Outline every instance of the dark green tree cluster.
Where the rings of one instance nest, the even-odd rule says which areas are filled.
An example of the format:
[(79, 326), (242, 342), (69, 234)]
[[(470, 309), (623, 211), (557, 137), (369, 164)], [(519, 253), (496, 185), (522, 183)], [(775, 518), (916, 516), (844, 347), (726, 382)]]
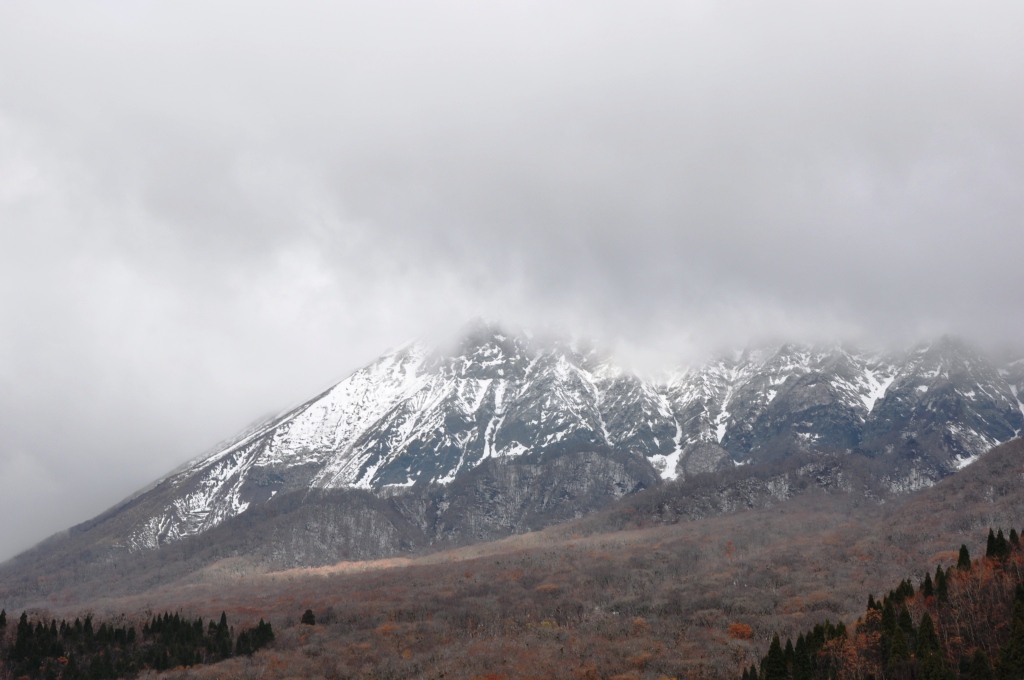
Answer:
[(919, 591), (923, 597), (928, 598), (934, 597), (940, 602), (948, 602), (948, 574), (949, 570), (944, 570), (938, 565), (933, 579), (932, 574), (927, 574), (919, 587)]
[[(875, 665), (876, 673), (889, 680), (1024, 680), (1024, 582), (1016, 585), (1010, 620), (1004, 623), (997, 622), (988, 634), (1002, 637), (1005, 643), (998, 643), (998, 654), (991, 659), (980, 646), (962, 655), (955, 671), (941, 641), (933, 614), (941, 620), (958, 616), (956, 607), (976, 605), (951, 603), (949, 593), (954, 569), (937, 566), (934, 575), (926, 573), (916, 592), (910, 580), (904, 580), (880, 600), (868, 595), (867, 615), (858, 622), (858, 632), (867, 633), (856, 652), (861, 659)], [(840, 668), (829, 668), (828, 664), (838, 656), (820, 653), (825, 643), (817, 627), (814, 634), (798, 638), (796, 646), (788, 642), (784, 649), (778, 637), (773, 638), (768, 653), (759, 664), (743, 671), (742, 680), (825, 680), (836, 676)], [(1020, 550), (1021, 537), (1015, 530), (989, 529), (984, 570), (976, 577), (972, 573), (972, 561), (966, 545), (961, 546), (956, 568), (959, 573), (956, 580), (984, 578), (988, 569), (995, 569), (1006, 575), (1016, 573), (1000, 565)], [(921, 602), (910, 602), (920, 593), (926, 609), (915, 626), (909, 603), (920, 609)]]
[(264, 622), (262, 618), (257, 626), (244, 630), (239, 634), (236, 643), (235, 652), (236, 656), (251, 655), (259, 649), (266, 646), (272, 642), (275, 637), (270, 624)]
[(228, 625), (225, 612), (221, 614), (220, 624), (211, 620), (208, 627), (204, 627), (203, 619), (188, 620), (177, 614), (165, 613), (154, 617), (143, 626), (143, 637), (148, 643), (143, 656), (145, 665), (156, 670), (214, 662), (230, 657), (232, 650), (231, 630)]
[(274, 637), (271, 625), (261, 620), (259, 624), (240, 633), (237, 644), (223, 612), (219, 623), (211, 621), (205, 629), (202, 619), (189, 620), (176, 613), (155, 616), (143, 626), (142, 635), (137, 635), (134, 627), (103, 623), (96, 629), (91, 616), (70, 623), (29, 619), (27, 613), (22, 613), (13, 642), (0, 651), (6, 663), (6, 668), (15, 677), (42, 678), (56, 680), (131, 678), (145, 668), (157, 670), (220, 661), (236, 653), (250, 654), (270, 643)]
[(138, 670), (138, 663), (129, 649), (137, 642), (134, 628), (103, 624), (95, 630), (91, 617), (76, 620), (72, 623), (40, 620), (32, 622), (24, 612), (18, 622), (14, 643), (4, 654), (9, 668), (16, 677), (45, 678), (114, 678), (132, 675)]
[(846, 628), (842, 621), (834, 625), (827, 619), (824, 624), (818, 624), (808, 635), (799, 634), (795, 646), (790, 638), (783, 649), (778, 634), (773, 637), (768, 653), (759, 664), (743, 671), (742, 680), (813, 680), (821, 674), (827, 672), (825, 663), (820, 657), (819, 653), (829, 641), (848, 637)]
[[(879, 633), (880, 652), (889, 677), (898, 678), (918, 678), (922, 680), (953, 680), (955, 675), (946, 663), (933, 620), (926, 611), (916, 628), (905, 602), (914, 596), (914, 588), (909, 580), (904, 580), (879, 602), (869, 595), (868, 612), (875, 610), (881, 614), (877, 617), (866, 616), (862, 625), (865, 630)], [(948, 602), (948, 571), (937, 565), (934, 579), (927, 573), (918, 590), (925, 599), (934, 597), (940, 603)], [(966, 555), (966, 564), (970, 564), (969, 554), (962, 548), (961, 559)]]
[[(880, 612), (881, 616), (867, 616), (861, 625), (866, 631), (879, 633), (880, 654), (887, 672), (887, 677), (898, 678), (915, 678), (921, 680), (954, 680), (955, 675), (948, 666), (931, 616), (926, 611), (916, 627), (905, 601), (912, 596), (913, 590), (906, 581), (879, 602), (873, 602), (869, 597), (869, 608)], [(939, 569), (935, 580), (940, 582), (945, 593), (945, 574)], [(930, 576), (926, 582), (931, 584)]]
[(1006, 560), (1010, 555), (1012, 550), (1019, 548), (1019, 537), (1014, 529), (1011, 529), (1009, 539), (1005, 535), (1000, 527), (997, 534), (990, 528), (987, 540), (986, 553), (986, 558), (1001, 560)]

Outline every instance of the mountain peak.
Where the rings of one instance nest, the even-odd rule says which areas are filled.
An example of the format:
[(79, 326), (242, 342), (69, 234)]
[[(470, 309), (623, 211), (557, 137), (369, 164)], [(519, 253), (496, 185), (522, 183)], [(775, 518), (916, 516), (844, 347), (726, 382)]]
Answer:
[[(141, 514), (127, 543), (139, 549), (205, 531), (282, 493), (315, 489), (361, 489), (390, 496), (413, 487), (445, 486), (477, 470), (505, 464), (525, 454), (539, 465), (570, 453), (631, 462), (637, 479), (674, 479), (728, 468), (735, 462), (770, 461), (801, 451), (867, 453), (899, 473), (936, 480), (1024, 428), (1024, 410), (1009, 379), (1022, 371), (1000, 371), (950, 337), (941, 339), (925, 350), (887, 357), (834, 346), (812, 346), (792, 342), (746, 350), (676, 375), (668, 384), (644, 380), (621, 368), (591, 344), (531, 337), (478, 321), (447, 352), (413, 342), (389, 352), (318, 396), (187, 467), (133, 501)], [(948, 370), (955, 359), (971, 370)]]

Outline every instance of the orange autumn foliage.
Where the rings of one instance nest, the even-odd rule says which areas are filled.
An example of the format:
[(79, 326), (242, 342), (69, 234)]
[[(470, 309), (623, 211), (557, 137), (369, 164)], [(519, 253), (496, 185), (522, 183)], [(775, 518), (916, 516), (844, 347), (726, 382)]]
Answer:
[(750, 640), (753, 635), (753, 628), (749, 625), (742, 623), (732, 623), (728, 629), (729, 638), (741, 640)]

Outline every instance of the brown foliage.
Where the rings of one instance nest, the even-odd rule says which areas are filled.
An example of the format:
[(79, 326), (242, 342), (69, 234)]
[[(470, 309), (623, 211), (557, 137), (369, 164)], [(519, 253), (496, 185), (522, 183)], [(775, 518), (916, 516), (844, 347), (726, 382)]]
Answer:
[(748, 640), (752, 638), (753, 634), (753, 629), (750, 625), (742, 623), (732, 623), (728, 629), (728, 634), (730, 638), (741, 640)]
[[(76, 614), (90, 608), (98, 614), (172, 609), (209, 618), (224, 609), (239, 625), (252, 626), (261, 616), (271, 621), (278, 636), (275, 649), (213, 667), (169, 674), (169, 678), (262, 677), (267, 680), (286, 677), (467, 679), (486, 676), (608, 678), (617, 674), (645, 678), (733, 678), (763, 654), (774, 631), (791, 638), (827, 618), (848, 624), (852, 648), (869, 652), (878, 646), (877, 634), (853, 632), (869, 591), (880, 595), (904, 578), (921, 579), (950, 546), (965, 543), (978, 555), (989, 524), (1024, 516), (1024, 495), (999, 480), (1020, 478), (1024, 455), (982, 469), (986, 458), (938, 486), (900, 502), (879, 506), (854, 495), (807, 495), (773, 507), (660, 526), (639, 508), (629, 516), (637, 521), (645, 516), (649, 528), (599, 533), (591, 520), (499, 542), (404, 560), (231, 576), (215, 569), (140, 595), (120, 599), (48, 603), (54, 613)], [(941, 639), (955, 659), (980, 647), (991, 653), (999, 638), (979, 633), (998, 618), (1000, 604), (1021, 571), (1020, 564), (979, 564), (977, 580), (954, 575), (950, 583), (950, 616), (936, 602), (911, 601), (914, 619), (931, 610)], [(296, 620), (307, 607), (316, 611), (318, 626), (300, 626)], [(829, 648), (837, 664), (850, 654), (847, 647)], [(748, 627), (736, 636), (735, 625)]]

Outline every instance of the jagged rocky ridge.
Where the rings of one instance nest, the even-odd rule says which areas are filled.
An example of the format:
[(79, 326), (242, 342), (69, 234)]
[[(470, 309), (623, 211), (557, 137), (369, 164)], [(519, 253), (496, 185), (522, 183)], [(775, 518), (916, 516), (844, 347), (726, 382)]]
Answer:
[(686, 371), (663, 383), (641, 380), (592, 349), (563, 342), (545, 342), (483, 326), (468, 334), (456, 349), (447, 353), (414, 344), (387, 354), (320, 395), (189, 464), (123, 504), (48, 541), (0, 568), (0, 590), (25, 598), (111, 569), (142, 587), (228, 557), (245, 556), (272, 567), (313, 565), (471, 543), (536, 529), (604, 509), (622, 497), (676, 479), (672, 516), (693, 518), (777, 502), (815, 487), (830, 493), (862, 493), (875, 500), (930, 485), (975, 460), (992, 446), (1017, 436), (1024, 424), (1024, 361), (996, 362), (951, 337), (898, 354), (867, 353), (839, 346), (808, 347), (791, 344), (736, 353)]
[(893, 493), (928, 485), (976, 459), (992, 446), (1018, 435), (1024, 424), (1024, 361), (1000, 366), (952, 337), (895, 356), (865, 353), (837, 346), (817, 348), (790, 344), (739, 353), (681, 373), (666, 384), (650, 383), (620, 369), (593, 350), (559, 342), (539, 342), (483, 326), (470, 333), (453, 353), (444, 353), (414, 344), (385, 355), (324, 393), (166, 479), (148, 494), (165, 502), (148, 510), (124, 540), (132, 550), (150, 548), (203, 532), (283, 492), (313, 489), (363, 489), (388, 496), (432, 485), (447, 485), (488, 460), (507, 461), (527, 454), (538, 459), (561, 453), (627, 454), (651, 471), (621, 482), (621, 494), (648, 485), (653, 478), (670, 479), (782, 458), (796, 451), (853, 452), (880, 459)]

